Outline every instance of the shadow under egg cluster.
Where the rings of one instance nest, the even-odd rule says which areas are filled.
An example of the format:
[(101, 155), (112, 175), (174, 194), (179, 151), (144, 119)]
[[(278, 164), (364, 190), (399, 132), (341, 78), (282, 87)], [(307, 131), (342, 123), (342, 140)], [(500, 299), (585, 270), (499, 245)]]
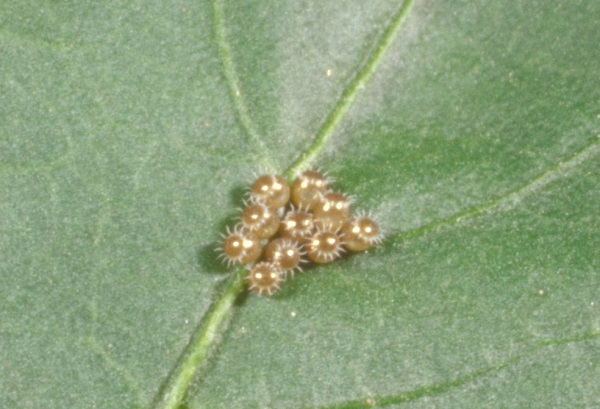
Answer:
[(249, 198), (245, 203), (238, 222), (233, 228), (227, 228), (220, 248), (221, 256), (230, 265), (246, 265), (249, 271), (246, 281), (250, 290), (262, 296), (273, 295), (289, 275), (293, 277), (294, 271), (302, 271), (302, 265), (311, 262), (317, 264), (329, 263), (339, 258), (346, 251), (363, 251), (383, 241), (378, 224), (363, 212), (351, 216), (351, 200), (347, 195), (330, 189), (331, 179), (317, 171), (307, 171), (298, 176), (290, 186), (281, 175), (261, 175), (252, 185)]

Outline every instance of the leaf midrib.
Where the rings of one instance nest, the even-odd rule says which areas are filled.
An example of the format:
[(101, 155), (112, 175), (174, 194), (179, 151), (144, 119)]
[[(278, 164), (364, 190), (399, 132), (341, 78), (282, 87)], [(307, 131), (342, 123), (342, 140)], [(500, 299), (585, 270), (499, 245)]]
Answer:
[[(235, 301), (244, 288), (245, 269), (239, 267), (233, 274), (227, 286), (203, 321), (195, 330), (195, 335), (157, 396), (156, 407), (166, 409), (178, 409), (185, 399), (189, 385), (199, 367), (206, 358), (209, 352), (215, 345), (217, 334), (221, 333), (232, 310)], [(350, 107), (372, 77), (411, 10), (414, 0), (405, 0), (394, 15), (376, 43), (374, 50), (367, 59), (363, 66), (349, 82), (316, 134), (312, 143), (283, 174), (289, 181), (299, 172), (309, 167), (323, 151), (333, 134), (348, 112)], [(249, 115), (234, 67), (229, 46), (226, 40), (221, 0), (213, 0), (213, 9), (215, 24), (215, 37), (234, 110), (241, 127), (255, 146), (263, 165), (272, 168), (269, 151)]]

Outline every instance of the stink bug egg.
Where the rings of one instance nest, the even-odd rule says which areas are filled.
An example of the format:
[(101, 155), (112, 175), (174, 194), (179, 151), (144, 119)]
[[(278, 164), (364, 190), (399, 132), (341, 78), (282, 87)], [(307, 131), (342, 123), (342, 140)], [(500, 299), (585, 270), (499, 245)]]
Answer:
[(305, 253), (297, 242), (286, 238), (277, 238), (279, 239), (272, 240), (266, 247), (264, 256), (266, 260), (271, 261), (279, 265), (279, 266), (283, 272), (293, 271), (295, 269), (301, 270), (299, 264), (304, 261), (302, 257)]
[(307, 240), (305, 245), (307, 249), (308, 257), (310, 260), (316, 263), (328, 263), (340, 257), (344, 250), (342, 246), (342, 240), (337, 232), (326, 227), (324, 228), (318, 228)]
[(359, 215), (346, 222), (342, 228), (342, 231), (344, 239), (344, 247), (349, 250), (354, 252), (366, 250), (379, 243), (383, 240), (383, 236), (377, 223), (370, 217), (363, 215)]
[(320, 195), (327, 190), (327, 186), (330, 182), (329, 178), (315, 171), (306, 171), (296, 178), (291, 187), (291, 199), (295, 206), (310, 210), (320, 201)]
[(260, 239), (253, 233), (237, 227), (232, 231), (227, 227), (227, 233), (224, 237), (221, 249), (221, 257), (227, 260), (228, 265), (235, 264), (246, 264), (251, 263), (257, 260), (261, 254), (262, 250)]
[(288, 211), (284, 217), (281, 224), (280, 231), (281, 236), (287, 237), (301, 241), (310, 235), (313, 229), (314, 225), (313, 217), (312, 213), (304, 211), (300, 209), (296, 210), (293, 209)]
[(278, 290), (280, 289), (280, 286), (283, 281), (281, 271), (275, 262), (259, 262), (251, 269), (247, 277), (248, 288), (258, 294), (262, 296), (272, 295)]
[(349, 219), (351, 201), (349, 198), (342, 194), (334, 192), (327, 192), (321, 196), (320, 202), (313, 209), (315, 221), (322, 224), (329, 226), (334, 230), (341, 228), (344, 223)]
[(250, 194), (253, 199), (261, 201), (274, 208), (279, 208), (284, 206), (288, 203), (290, 196), (290, 190), (289, 186), (283, 177), (276, 175), (263, 175), (255, 181), (251, 188)]
[(261, 239), (272, 237), (278, 230), (280, 225), (280, 219), (276, 212), (273, 209), (262, 202), (256, 201), (251, 201), (243, 210), (240, 219), (243, 228), (254, 233)]

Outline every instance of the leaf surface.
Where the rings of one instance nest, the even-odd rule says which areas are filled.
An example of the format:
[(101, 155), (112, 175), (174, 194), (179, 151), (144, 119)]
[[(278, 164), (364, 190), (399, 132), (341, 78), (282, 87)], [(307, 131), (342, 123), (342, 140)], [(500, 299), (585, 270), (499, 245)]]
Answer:
[(235, 217), (246, 185), (261, 171), (284, 172), (310, 148), (332, 114), (342, 109), (313, 163), (335, 177), (337, 187), (356, 196), (356, 207), (373, 211), (385, 227), (386, 241), (378, 248), (296, 276), (272, 299), (243, 295), (233, 307), (190, 385), (187, 408), (221, 408), (500, 407), (594, 407), (600, 405), (600, 268), (597, 253), (600, 244), (599, 35), (600, 3), (593, 1), (459, 1), (447, 3), (418, 0), (363, 83), (345, 100), (383, 41), (403, 2), (226, 2), (187, 2), (16, 2), (0, 5), (0, 310), (0, 406), (31, 408), (144, 408), (158, 405), (174, 372), (225, 289), (232, 273), (218, 263), (213, 250), (225, 225)]

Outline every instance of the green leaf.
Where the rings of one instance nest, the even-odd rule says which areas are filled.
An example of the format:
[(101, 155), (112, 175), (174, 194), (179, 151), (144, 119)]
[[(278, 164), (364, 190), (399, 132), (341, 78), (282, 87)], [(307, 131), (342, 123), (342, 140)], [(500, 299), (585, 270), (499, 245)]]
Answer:
[[(405, 15), (408, 3), (383, 1), (306, 2), (284, 1), (240, 2), (36, 2), (29, 0), (0, 4), (0, 408), (158, 408), (179, 386), (187, 408), (534, 407), (594, 407), (600, 405), (600, 236), (600, 55), (597, 51), (600, 3), (592, 0), (415, 2)], [(254, 172), (294, 170), (306, 166), (319, 166), (337, 179), (336, 186), (356, 196), (356, 207), (373, 211), (386, 229), (386, 241), (377, 249), (296, 275), (277, 296), (267, 299), (238, 293), (240, 276), (220, 265), (213, 250), (225, 225), (231, 222)], [(179, 375), (190, 361), (189, 386)]]

